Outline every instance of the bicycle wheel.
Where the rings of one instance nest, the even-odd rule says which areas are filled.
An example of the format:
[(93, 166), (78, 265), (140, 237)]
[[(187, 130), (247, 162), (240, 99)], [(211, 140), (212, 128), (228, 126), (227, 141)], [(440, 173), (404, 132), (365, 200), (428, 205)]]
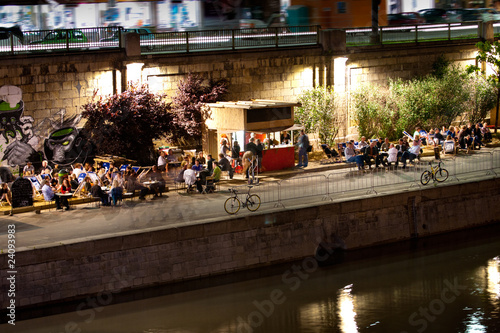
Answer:
[(449, 174), (447, 170), (442, 168), (438, 170), (435, 175), (435, 179), (439, 182), (445, 182), (443, 181), (447, 180)]
[(257, 210), (260, 206), (261, 202), (261, 200), (259, 196), (255, 194), (253, 194), (249, 196), (247, 200), (246, 205), (248, 209), (249, 210), (253, 212)]
[(235, 197), (231, 197), (227, 199), (224, 204), (225, 211), (229, 214), (235, 214), (239, 211), (240, 207), (241, 204), (239, 199)]
[(432, 174), (427, 170), (423, 172), (421, 176), (421, 181), (422, 185), (427, 185), (431, 179), (432, 178)]

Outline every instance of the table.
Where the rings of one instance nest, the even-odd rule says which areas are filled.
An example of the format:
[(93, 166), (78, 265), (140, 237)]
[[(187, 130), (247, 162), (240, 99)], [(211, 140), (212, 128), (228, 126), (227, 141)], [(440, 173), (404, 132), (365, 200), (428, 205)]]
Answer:
[(66, 202), (68, 207), (70, 207), (68, 199), (73, 197), (73, 193), (63, 193), (57, 192), (54, 194), (61, 198), (61, 202), (60, 202), (63, 207), (66, 200)]

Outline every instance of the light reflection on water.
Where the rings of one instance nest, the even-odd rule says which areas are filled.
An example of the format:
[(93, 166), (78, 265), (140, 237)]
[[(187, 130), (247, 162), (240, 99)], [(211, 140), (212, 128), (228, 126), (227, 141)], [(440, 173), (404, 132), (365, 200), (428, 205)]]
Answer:
[(1, 332), (65, 332), (65, 325), (73, 321), (82, 332), (206, 333), (226, 333), (230, 332), (247, 333), (259, 332), (272, 333), (318, 333), (335, 332), (344, 333), (367, 332), (500, 332), (499, 320), (500, 306), (500, 241), (491, 236), (475, 241), (457, 243), (452, 241), (447, 245), (403, 251), (391, 253), (365, 259), (349, 260), (338, 265), (322, 268), (307, 266), (308, 270), (289, 276), (290, 270), (273, 276), (109, 306), (95, 312), (95, 318), (86, 323), (86, 318), (75, 311), (53, 316), (18, 322), (15, 327), (0, 326)]

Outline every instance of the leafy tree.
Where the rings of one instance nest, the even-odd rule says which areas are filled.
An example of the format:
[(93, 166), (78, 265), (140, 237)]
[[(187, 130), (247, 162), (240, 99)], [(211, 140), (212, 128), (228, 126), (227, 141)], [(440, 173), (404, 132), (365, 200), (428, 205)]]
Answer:
[(332, 87), (318, 87), (306, 91), (299, 96), (298, 101), (302, 105), (295, 110), (295, 118), (300, 124), (304, 125), (306, 132), (318, 132), (320, 141), (329, 145), (333, 145), (341, 127), (345, 122), (344, 112), (342, 110), (340, 99), (335, 93)]
[(97, 98), (95, 93), (92, 101), (84, 105), (82, 115), (87, 120), (84, 127), (90, 135), (90, 140), (95, 144), (98, 154), (112, 154), (136, 160), (142, 164), (148, 164), (154, 161), (154, 147), (153, 140), (163, 136), (170, 131), (169, 125), (172, 120), (171, 107), (170, 103), (165, 103), (163, 94), (154, 94), (145, 86), (131, 88), (123, 93), (110, 96), (106, 99), (101, 96)]
[[(449, 126), (453, 121), (467, 113), (477, 118), (485, 113), (491, 99), (488, 95), (488, 85), (469, 75), (464, 71), (456, 67), (450, 66), (444, 67), (442, 60), (440, 65), (436, 66), (434, 74), (410, 80), (390, 80), (387, 87), (369, 85), (362, 87), (352, 94), (353, 102), (354, 118), (358, 124), (360, 134), (369, 137), (388, 137), (393, 140), (400, 136), (403, 130), (411, 131), (418, 125), (428, 129), (445, 125)], [(479, 109), (478, 113), (468, 112), (472, 109)]]
[(466, 89), (470, 92), (470, 99), (469, 99), (466, 107), (468, 120), (471, 124), (482, 122), (487, 116), (489, 111), (493, 109), (495, 105), (497, 96), (493, 93), (495, 90), (494, 82), (481, 75), (479, 76), (475, 75), (471, 75)]
[(185, 80), (181, 80), (178, 84), (177, 94), (173, 98), (173, 106), (171, 111), (172, 117), (172, 121), (170, 125), (170, 132), (168, 139), (175, 144), (186, 146), (186, 145), (197, 146), (201, 146), (202, 128), (206, 119), (209, 115), (209, 109), (204, 103), (212, 103), (222, 100), (228, 89), (228, 83), (226, 79), (216, 80), (209, 80), (207, 84), (204, 84), (204, 80), (201, 76), (189, 73)]
[[(496, 93), (496, 105), (495, 128), (495, 133), (497, 132), (498, 124), (499, 111), (500, 97), (500, 42), (495, 40), (492, 44), (489, 40), (485, 42), (479, 42), (475, 45), (478, 49), (478, 55), (475, 57), (479, 64), (489, 65), (493, 72), (494, 73), (486, 77), (491, 83), (494, 88)], [(469, 66), (468, 69), (470, 72), (475, 71), (481, 71), (485, 75), (484, 71), (477, 66)]]

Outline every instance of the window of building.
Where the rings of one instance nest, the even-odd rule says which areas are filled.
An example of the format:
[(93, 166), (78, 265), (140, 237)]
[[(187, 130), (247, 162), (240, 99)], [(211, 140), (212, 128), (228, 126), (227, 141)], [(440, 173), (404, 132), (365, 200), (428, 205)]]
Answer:
[(342, 13), (346, 13), (347, 11), (346, 6), (346, 2), (342, 1), (343, 2), (337, 2), (337, 13), (342, 14)]

